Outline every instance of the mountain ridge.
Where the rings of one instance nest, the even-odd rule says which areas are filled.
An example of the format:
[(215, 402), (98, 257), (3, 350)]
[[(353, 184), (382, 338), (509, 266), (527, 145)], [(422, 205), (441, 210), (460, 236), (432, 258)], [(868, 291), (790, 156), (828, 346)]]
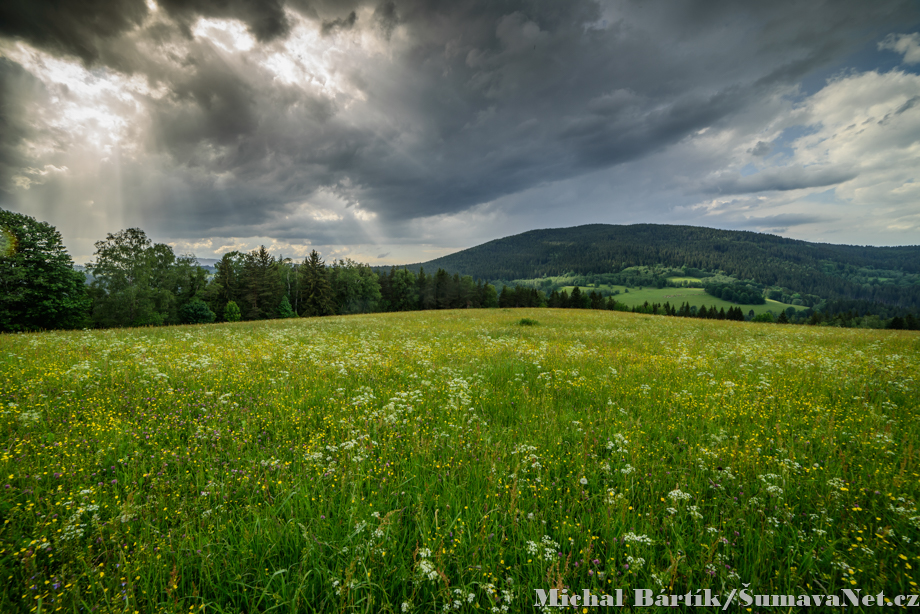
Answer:
[(683, 267), (709, 271), (721, 271), (742, 280), (752, 280), (764, 285), (818, 296), (828, 300), (851, 300), (872, 302), (914, 309), (920, 307), (920, 246), (881, 247), (815, 243), (764, 233), (675, 225), (649, 224), (619, 225), (589, 224), (574, 227), (532, 230), (498, 239), (426, 262), (403, 265), (410, 270), (443, 268), (448, 272), (490, 280), (530, 279), (568, 274), (578, 275), (616, 273), (637, 266)]

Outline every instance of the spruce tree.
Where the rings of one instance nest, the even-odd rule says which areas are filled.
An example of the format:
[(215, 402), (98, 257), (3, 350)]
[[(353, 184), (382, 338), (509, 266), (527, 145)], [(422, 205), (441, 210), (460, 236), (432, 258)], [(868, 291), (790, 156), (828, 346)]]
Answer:
[(301, 293), (299, 302), (302, 316), (320, 316), (331, 315), (335, 313), (335, 304), (332, 288), (324, 262), (320, 258), (316, 250), (312, 250), (300, 268), (301, 278), (300, 289)]
[(246, 319), (260, 319), (276, 317), (277, 309), (283, 295), (283, 284), (280, 273), (280, 261), (271, 256), (263, 244), (259, 248), (246, 255), (243, 274), (245, 282), (244, 299), (246, 307)]
[(279, 305), (278, 309), (278, 313), (279, 317), (285, 319), (290, 318), (297, 317), (297, 315), (294, 311), (286, 294), (282, 299)]

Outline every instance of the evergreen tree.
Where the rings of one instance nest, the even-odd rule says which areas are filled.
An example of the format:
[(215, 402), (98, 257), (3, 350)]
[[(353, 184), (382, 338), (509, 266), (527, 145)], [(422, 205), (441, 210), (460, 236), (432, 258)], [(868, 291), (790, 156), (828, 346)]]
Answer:
[(419, 274), (417, 279), (417, 283), (419, 302), (419, 309), (426, 310), (436, 308), (436, 301), (434, 289), (434, 280), (432, 276), (426, 276), (423, 268), (420, 268)]
[(419, 308), (418, 292), (417, 287), (417, 279), (414, 273), (405, 269), (401, 269), (396, 271), (393, 277), (392, 285), (393, 309), (397, 311), (404, 311), (415, 310)]
[(379, 309), (385, 312), (396, 311), (394, 305), (393, 284), (396, 270), (395, 266), (391, 266), (389, 272), (378, 271), (378, 282), (380, 287), (381, 299), (379, 305)]
[(333, 291), (325, 264), (320, 258), (316, 250), (312, 250), (310, 254), (304, 261), (300, 268), (300, 291), (299, 304), (302, 316), (322, 316), (334, 314), (336, 309)]
[(277, 310), (283, 295), (283, 285), (280, 273), (280, 262), (270, 255), (265, 246), (261, 245), (258, 249), (254, 250), (246, 255), (243, 273), (244, 281), (244, 292), (245, 314), (247, 319), (254, 320), (277, 317)]
[(286, 294), (282, 298), (278, 308), (278, 314), (280, 318), (284, 319), (297, 317), (296, 313), (293, 309)]
[(464, 276), (459, 278), (459, 283), (457, 287), (456, 307), (461, 308), (469, 308), (478, 307), (477, 294), (477, 288), (472, 276)]
[(570, 308), (571, 304), (570, 298), (567, 291), (563, 290), (563, 291), (559, 293), (558, 300), (558, 308)]
[(180, 318), (183, 323), (188, 324), (212, 323), (216, 319), (216, 315), (204, 301), (198, 298), (194, 298), (180, 308)]
[(212, 302), (212, 308), (218, 313), (223, 313), (227, 305), (231, 302), (235, 303), (239, 311), (239, 304), (243, 303), (244, 283), (245, 255), (236, 250), (223, 255), (215, 265), (215, 275), (209, 287), (209, 291), (214, 298)]
[(601, 309), (604, 307), (604, 303), (602, 295), (594, 290), (593, 289), (589, 295), (590, 308), (595, 309)]
[(449, 274), (443, 269), (439, 268), (436, 273), (434, 279), (434, 308), (439, 309), (447, 309), (451, 307), (450, 293), (451, 280)]
[(484, 308), (495, 308), (499, 306), (499, 298), (495, 288), (492, 284), (485, 284), (482, 291), (481, 306)]

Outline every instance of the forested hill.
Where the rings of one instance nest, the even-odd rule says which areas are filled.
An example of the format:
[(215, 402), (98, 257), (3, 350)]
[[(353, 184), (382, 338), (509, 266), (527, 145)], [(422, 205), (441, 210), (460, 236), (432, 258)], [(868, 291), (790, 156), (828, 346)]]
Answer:
[(920, 305), (920, 246), (890, 247), (867, 247), (814, 243), (747, 231), (732, 231), (686, 226), (644, 224), (634, 225), (610, 225), (595, 224), (569, 228), (536, 230), (497, 240), (428, 262), (406, 266), (415, 270), (422, 266), (429, 271), (443, 268), (449, 272), (492, 280), (513, 280), (573, 274), (614, 273), (629, 267), (662, 265), (723, 272), (738, 278), (831, 299), (862, 300), (917, 309)]

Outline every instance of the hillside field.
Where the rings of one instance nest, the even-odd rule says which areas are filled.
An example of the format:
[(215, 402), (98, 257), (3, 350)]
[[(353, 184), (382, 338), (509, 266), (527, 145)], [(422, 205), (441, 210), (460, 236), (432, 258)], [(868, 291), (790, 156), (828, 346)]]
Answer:
[[(620, 294), (613, 296), (617, 301), (630, 307), (639, 306), (646, 302), (650, 304), (670, 302), (672, 306), (679, 307), (686, 301), (691, 307), (714, 306), (718, 309), (723, 308), (727, 311), (730, 307), (740, 307), (746, 316), (751, 309), (757, 315), (769, 311), (777, 314), (791, 307), (801, 311), (807, 307), (798, 307), (769, 299), (763, 305), (753, 305), (737, 304), (706, 294), (703, 288), (678, 288), (672, 287), (660, 288), (628, 288), (621, 286), (602, 285), (595, 288), (589, 287), (579, 288), (584, 293), (589, 293), (593, 290), (611, 292), (619, 290)], [(570, 295), (575, 286), (569, 286), (562, 288)]]
[(920, 246), (878, 247), (811, 243), (763, 233), (674, 225), (648, 224), (618, 225), (591, 224), (576, 227), (533, 230), (495, 240), (420, 264), (408, 265), (411, 270), (444, 268), (447, 272), (490, 280), (551, 280), (554, 287), (569, 284), (557, 282), (568, 277), (608, 277), (576, 283), (605, 283), (647, 287), (656, 285), (654, 278), (704, 279), (709, 282), (719, 282), (719, 277), (760, 283), (789, 296), (800, 294), (805, 304), (816, 304), (822, 301), (858, 301), (864, 309), (874, 304), (876, 309), (894, 306), (913, 311), (920, 309)]
[(920, 498), (920, 335), (914, 332), (788, 326), (662, 317), (594, 310), (498, 309), (382, 314), (213, 325), (0, 335), (0, 427), (3, 433), (0, 550), (0, 612), (530, 612), (538, 589), (569, 587), (571, 593), (642, 588), (677, 594), (710, 588), (722, 597), (749, 582), (751, 594), (839, 594), (844, 587), (891, 595), (918, 593)]

